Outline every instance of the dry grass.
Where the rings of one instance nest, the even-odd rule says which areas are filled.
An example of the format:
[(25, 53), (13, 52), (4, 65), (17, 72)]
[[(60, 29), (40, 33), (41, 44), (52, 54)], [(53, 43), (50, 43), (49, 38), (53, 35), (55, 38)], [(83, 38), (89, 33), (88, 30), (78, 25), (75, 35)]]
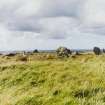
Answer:
[(7, 58), (3, 57), (0, 56), (0, 105), (105, 105), (105, 55), (96, 56), (92, 54), (85, 54), (79, 55), (74, 58), (70, 57), (71, 58), (58, 59), (55, 54), (48, 55), (44, 53), (42, 54), (38, 54), (28, 55), (28, 60), (23, 60), (21, 61), (20, 59), (16, 61), (17, 58), (22, 56), (18, 55), (15, 55), (17, 56)]

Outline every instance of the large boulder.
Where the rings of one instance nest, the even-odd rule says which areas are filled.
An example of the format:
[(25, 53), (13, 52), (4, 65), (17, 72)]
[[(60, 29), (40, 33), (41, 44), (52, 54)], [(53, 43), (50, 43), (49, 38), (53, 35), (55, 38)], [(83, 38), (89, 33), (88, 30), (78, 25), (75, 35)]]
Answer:
[(71, 55), (71, 50), (65, 47), (59, 47), (56, 51), (58, 56), (63, 57), (69, 57), (70, 53)]
[(33, 52), (34, 53), (38, 53), (39, 52), (36, 48)]
[(105, 53), (105, 49), (103, 49), (103, 53)]
[(101, 49), (99, 47), (95, 47), (94, 46), (93, 51), (96, 55), (100, 55), (101, 53)]

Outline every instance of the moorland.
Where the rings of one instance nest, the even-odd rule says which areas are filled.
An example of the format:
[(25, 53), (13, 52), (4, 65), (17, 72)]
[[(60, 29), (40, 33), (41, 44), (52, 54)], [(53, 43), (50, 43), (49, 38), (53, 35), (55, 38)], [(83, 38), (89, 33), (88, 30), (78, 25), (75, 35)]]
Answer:
[(90, 53), (80, 53), (82, 54), (62, 58), (56, 57), (58, 56), (54, 53), (38, 53), (28, 54), (24, 56), (22, 54), (10, 55), (8, 56), (4, 55), (0, 55), (0, 105), (105, 105), (105, 54), (97, 55), (93, 54), (93, 52), (88, 52)]

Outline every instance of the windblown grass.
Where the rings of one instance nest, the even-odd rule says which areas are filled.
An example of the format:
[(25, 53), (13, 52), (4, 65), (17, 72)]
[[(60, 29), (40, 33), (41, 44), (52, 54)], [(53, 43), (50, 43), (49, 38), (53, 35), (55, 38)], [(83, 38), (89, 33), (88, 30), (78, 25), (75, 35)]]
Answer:
[(50, 59), (50, 55), (47, 59), (37, 60), (40, 58), (36, 59), (36, 55), (27, 56), (29, 60), (25, 62), (21, 61), (16, 61), (17, 55), (16, 57), (4, 58), (1, 57), (0, 66), (0, 105), (105, 105), (105, 56), (103, 55), (97, 56), (90, 54), (83, 54), (85, 55), (80, 55), (75, 57), (75, 58), (58, 59), (54, 57), (54, 59)]

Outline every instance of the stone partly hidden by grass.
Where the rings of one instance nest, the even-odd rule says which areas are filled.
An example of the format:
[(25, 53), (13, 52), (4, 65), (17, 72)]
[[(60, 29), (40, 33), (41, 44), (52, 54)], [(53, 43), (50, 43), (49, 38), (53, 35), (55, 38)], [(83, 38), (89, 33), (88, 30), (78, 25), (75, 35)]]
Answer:
[(13, 57), (0, 57), (0, 105), (105, 105), (105, 57), (104, 55), (96, 56), (92, 54), (87, 54), (79, 55), (75, 57), (71, 58), (73, 57), (63, 59), (59, 59), (55, 57), (50, 59), (44, 59), (40, 56), (46, 56), (42, 54), (40, 55), (28, 55), (26, 61), (20, 59), (20, 57), (17, 61), (18, 56), (17, 55)]

